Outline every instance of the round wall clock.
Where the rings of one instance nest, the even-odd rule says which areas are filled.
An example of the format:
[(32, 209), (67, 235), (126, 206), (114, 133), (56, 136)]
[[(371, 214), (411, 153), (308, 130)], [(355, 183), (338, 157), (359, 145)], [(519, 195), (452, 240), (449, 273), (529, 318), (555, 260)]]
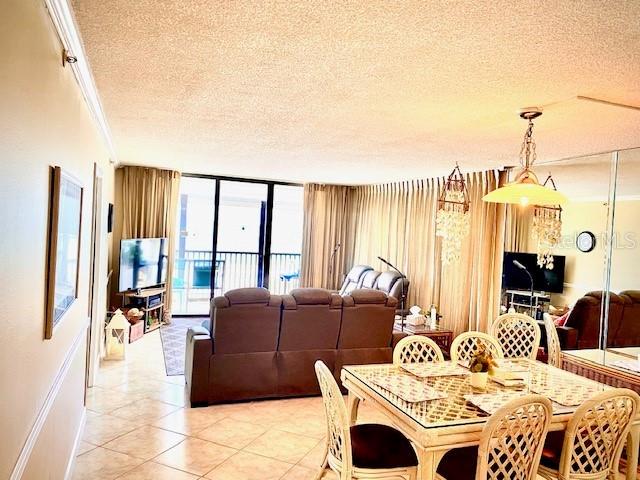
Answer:
[(596, 244), (596, 237), (592, 232), (588, 231), (584, 231), (577, 235), (576, 242), (576, 246), (580, 251), (585, 253), (590, 252), (595, 248)]

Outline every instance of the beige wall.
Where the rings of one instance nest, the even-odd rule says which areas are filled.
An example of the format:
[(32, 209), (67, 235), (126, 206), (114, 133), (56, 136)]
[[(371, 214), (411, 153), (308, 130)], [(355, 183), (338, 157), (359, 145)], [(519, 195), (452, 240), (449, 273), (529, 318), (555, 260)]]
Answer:
[[(565, 293), (553, 297), (554, 304), (572, 304), (585, 293), (591, 290), (602, 290), (604, 283), (605, 253), (605, 240), (607, 228), (607, 203), (600, 201), (591, 202), (570, 202), (563, 209), (563, 237), (561, 245), (554, 250), (557, 254), (566, 256), (565, 280)], [(637, 270), (640, 261), (638, 240), (640, 236), (640, 200), (617, 200), (615, 214), (615, 239), (613, 245), (611, 276), (611, 290), (616, 293), (629, 289), (640, 289)], [(584, 230), (591, 231), (596, 237), (596, 249), (587, 253), (580, 252), (575, 245), (576, 236)]]
[[(0, 277), (0, 478), (8, 478), (59, 371), (75, 341), (79, 339), (79, 347), (70, 360), (70, 367), (26, 467), (24, 479), (62, 479), (83, 413), (83, 391), (87, 318), (92, 185), (93, 163), (98, 162), (105, 174), (105, 202), (113, 196), (113, 170), (108, 161), (108, 155), (96, 130), (70, 68), (60, 66), (61, 48), (42, 0), (9, 0), (4, 2), (0, 19), (0, 44), (4, 53), (0, 68), (0, 158), (2, 169), (0, 196), (0, 253), (2, 260)], [(44, 322), (45, 274), (50, 166), (59, 165), (78, 178), (85, 186), (78, 300), (72, 305), (50, 340), (43, 340)]]

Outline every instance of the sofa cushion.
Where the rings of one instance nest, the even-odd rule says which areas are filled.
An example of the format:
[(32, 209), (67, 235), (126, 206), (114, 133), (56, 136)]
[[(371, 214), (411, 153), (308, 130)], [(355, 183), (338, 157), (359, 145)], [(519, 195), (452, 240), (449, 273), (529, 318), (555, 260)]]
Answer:
[(397, 272), (392, 271), (388, 271), (380, 274), (377, 280), (376, 285), (376, 289), (385, 292), (388, 296), (392, 289), (395, 284), (401, 277)]
[(351, 292), (350, 296), (355, 304), (379, 304), (386, 305), (388, 301), (388, 296), (384, 292), (376, 290), (362, 289), (357, 289)]
[(566, 323), (569, 315), (570, 315), (570, 310), (568, 311), (562, 315), (557, 317), (553, 320), (556, 326), (560, 326), (561, 327), (565, 326)]
[(342, 301), (340, 296), (324, 289), (306, 288), (299, 289), (295, 289), (290, 292), (290, 296), (294, 298), (297, 305), (328, 305), (341, 306)]
[(379, 271), (372, 270), (367, 272), (366, 272), (362, 279), (362, 281), (358, 288), (366, 288), (371, 289), (375, 288), (377, 280), (380, 275)]
[(271, 296), (269, 291), (264, 288), (242, 288), (238, 289), (230, 290), (223, 295), (229, 300), (229, 305), (252, 304), (268, 304)]
[(350, 427), (353, 461), (353, 465), (358, 468), (377, 469), (387, 469), (416, 466), (419, 464), (416, 454), (409, 441), (401, 432), (387, 425), (377, 424), (360, 424)]

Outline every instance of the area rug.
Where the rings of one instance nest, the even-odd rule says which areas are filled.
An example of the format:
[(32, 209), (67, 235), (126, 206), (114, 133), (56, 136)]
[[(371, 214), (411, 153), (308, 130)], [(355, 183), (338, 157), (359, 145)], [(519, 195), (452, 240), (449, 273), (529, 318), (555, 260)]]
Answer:
[(160, 329), (165, 365), (167, 376), (184, 375), (184, 368), (186, 345), (186, 333), (189, 328), (193, 326), (199, 326), (208, 317), (173, 317), (170, 324), (162, 325)]

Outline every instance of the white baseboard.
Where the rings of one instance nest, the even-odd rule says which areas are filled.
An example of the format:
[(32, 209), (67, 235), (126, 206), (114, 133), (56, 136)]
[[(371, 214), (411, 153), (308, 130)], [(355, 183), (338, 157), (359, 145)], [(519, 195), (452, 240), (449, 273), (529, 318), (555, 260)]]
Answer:
[(64, 480), (71, 480), (75, 466), (76, 456), (83, 434), (86, 421), (86, 408), (87, 407), (83, 408), (81, 420), (78, 430), (75, 437), (73, 446), (70, 457), (67, 462), (67, 466), (65, 471)]
[(82, 342), (87, 337), (86, 329), (81, 329), (75, 338), (71, 346), (67, 352), (42, 406), (20, 452), (10, 476), (8, 480), (20, 480), (23, 474), (34, 447), (62, 386), (73, 361)]

